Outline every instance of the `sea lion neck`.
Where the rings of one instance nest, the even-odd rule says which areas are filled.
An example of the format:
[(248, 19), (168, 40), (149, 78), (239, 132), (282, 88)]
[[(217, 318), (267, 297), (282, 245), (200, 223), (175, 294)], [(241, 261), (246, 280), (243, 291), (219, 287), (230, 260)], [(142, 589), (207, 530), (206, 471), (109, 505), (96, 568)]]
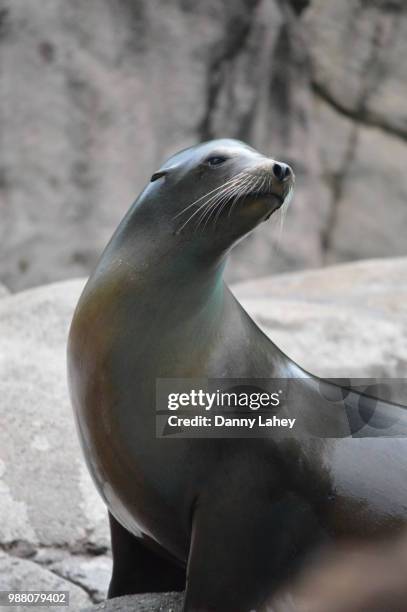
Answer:
[(198, 246), (192, 242), (186, 245), (179, 245), (179, 239), (168, 236), (164, 241), (158, 230), (154, 232), (144, 226), (123, 225), (117, 232), (103, 254), (94, 276), (97, 285), (100, 281), (105, 285), (108, 278), (115, 279), (114, 285), (120, 277), (121, 293), (126, 293), (134, 304), (134, 311), (148, 313), (149, 305), (154, 305), (154, 310), (163, 310), (166, 320), (170, 312), (179, 317), (181, 313), (184, 317), (209, 308), (212, 317), (217, 304), (221, 304), (224, 288), (223, 273), (227, 258), (227, 253), (201, 253)]

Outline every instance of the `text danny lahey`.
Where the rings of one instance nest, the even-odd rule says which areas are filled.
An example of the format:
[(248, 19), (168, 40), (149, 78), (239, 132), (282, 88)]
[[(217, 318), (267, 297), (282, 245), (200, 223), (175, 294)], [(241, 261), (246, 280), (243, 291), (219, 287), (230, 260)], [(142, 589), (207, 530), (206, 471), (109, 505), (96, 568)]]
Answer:
[(220, 415), (216, 415), (212, 417), (198, 415), (191, 417), (183, 417), (172, 415), (168, 417), (168, 425), (172, 427), (190, 427), (194, 428), (201, 427), (244, 427), (252, 430), (255, 426), (260, 427), (287, 427), (292, 430), (296, 420), (295, 418), (281, 418), (276, 416), (268, 417), (264, 417), (264, 415), (259, 414), (253, 417), (225, 417)]

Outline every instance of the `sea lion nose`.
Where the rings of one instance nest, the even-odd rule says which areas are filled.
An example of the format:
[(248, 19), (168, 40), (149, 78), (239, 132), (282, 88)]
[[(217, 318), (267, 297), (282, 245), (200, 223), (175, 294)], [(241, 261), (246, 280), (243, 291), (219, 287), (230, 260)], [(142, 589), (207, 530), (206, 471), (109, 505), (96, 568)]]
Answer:
[(292, 175), (293, 174), (291, 169), (289, 165), (281, 162), (275, 162), (272, 167), (272, 170), (274, 175), (279, 181), (283, 182), (288, 180)]

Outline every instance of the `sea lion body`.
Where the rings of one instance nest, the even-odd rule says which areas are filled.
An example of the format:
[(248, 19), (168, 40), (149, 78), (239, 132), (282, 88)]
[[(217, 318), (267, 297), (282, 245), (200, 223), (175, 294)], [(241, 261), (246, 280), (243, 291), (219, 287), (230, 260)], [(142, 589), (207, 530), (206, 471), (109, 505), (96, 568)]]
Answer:
[[(120, 557), (119, 537), (126, 541), (127, 532), (182, 567), (189, 565), (185, 610), (257, 610), (324, 535), (376, 535), (398, 529), (407, 521), (407, 447), (403, 440), (369, 439), (328, 440), (295, 438), (275, 440), (272, 435), (262, 439), (164, 439), (155, 437), (156, 385), (157, 378), (298, 378), (304, 380), (298, 410), (306, 410), (317, 425), (323, 404), (308, 375), (275, 346), (255, 324), (223, 282), (222, 275), (228, 251), (233, 244), (280, 206), (293, 181), (285, 165), (269, 160), (238, 141), (215, 141), (187, 150), (171, 158), (132, 207), (106, 249), (79, 302), (71, 327), (68, 356), (71, 396), (83, 449), (92, 476), (111, 514), (114, 558)], [(223, 188), (223, 205), (230, 214), (217, 210), (216, 224), (206, 215), (197, 231), (191, 219), (208, 193), (216, 193), (227, 182), (237, 189), (229, 201)], [(143, 585), (132, 588), (122, 568), (112, 580), (111, 595), (144, 589)], [(275, 163), (279, 168), (264, 195), (261, 190)], [(245, 180), (253, 193), (242, 196)], [(207, 166), (207, 158), (227, 160)], [(175, 586), (165, 581), (155, 589)], [(127, 540), (136, 551), (138, 540)]]

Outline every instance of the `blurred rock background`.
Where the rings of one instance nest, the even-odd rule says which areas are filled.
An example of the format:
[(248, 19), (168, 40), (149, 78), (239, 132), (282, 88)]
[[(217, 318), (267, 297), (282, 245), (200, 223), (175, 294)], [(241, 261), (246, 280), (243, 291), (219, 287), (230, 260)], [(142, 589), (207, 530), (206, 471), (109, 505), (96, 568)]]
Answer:
[(402, 0), (233, 0), (169, 0), (164, 3), (157, 0), (0, 0), (0, 111), (1, 133), (0, 174), (0, 280), (13, 291), (61, 279), (87, 275), (118, 222), (157, 166), (174, 151), (202, 140), (223, 136), (241, 138), (268, 154), (291, 162), (297, 175), (297, 188), (278, 249), (271, 247), (273, 231), (268, 223), (237, 248), (228, 270), (229, 280), (242, 280), (274, 272), (313, 267), (352, 259), (406, 254), (407, 221), (407, 62), (407, 4)]

